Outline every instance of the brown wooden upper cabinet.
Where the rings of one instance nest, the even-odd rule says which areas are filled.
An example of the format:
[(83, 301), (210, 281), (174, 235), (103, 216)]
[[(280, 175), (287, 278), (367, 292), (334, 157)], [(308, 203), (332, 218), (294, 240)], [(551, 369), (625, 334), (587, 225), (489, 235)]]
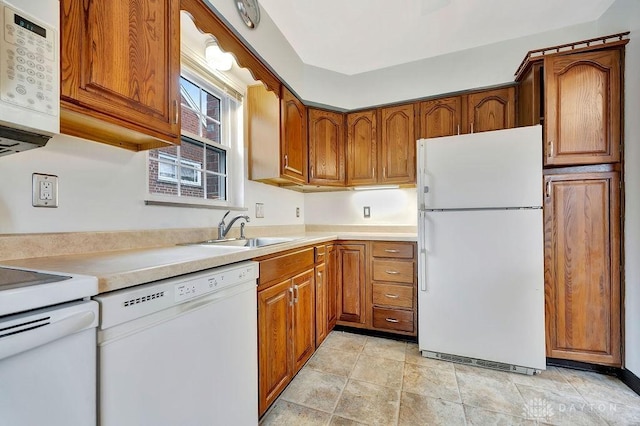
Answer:
[(152, 2), (143, 2), (128, 0), (60, 0), (61, 40), (61, 132), (134, 150), (148, 149), (179, 143), (180, 132), (179, 115), (180, 39), (179, 22), (179, 0), (167, 0)]
[(247, 134), (249, 149), (249, 178), (255, 180), (278, 185), (303, 184), (307, 182), (307, 109), (290, 91), (283, 87), (280, 100), (276, 94), (266, 89), (263, 84), (248, 87), (246, 104), (247, 112)]
[(457, 96), (426, 101), (420, 103), (420, 118), (421, 138), (430, 138), (455, 135), (461, 133), (461, 126), (463, 125), (462, 116), (462, 96)]
[(293, 181), (303, 184), (307, 182), (307, 114), (306, 107), (286, 87), (282, 86), (281, 105), (281, 148), (282, 174), (288, 177)]
[(545, 110), (545, 136), (544, 159), (545, 165), (567, 165), (611, 163), (620, 161), (621, 97), (621, 57), (619, 48), (592, 52), (548, 56), (544, 58)]
[(348, 186), (384, 184), (408, 184), (415, 183), (415, 150), (416, 140), (414, 122), (414, 103), (401, 106), (362, 111), (347, 114), (347, 176), (346, 181)]
[(620, 261), (620, 172), (605, 172), (549, 174), (545, 178), (544, 219), (545, 227), (545, 288), (547, 356), (552, 357), (619, 367), (621, 363), (621, 328), (620, 305), (621, 298)]
[(309, 183), (315, 185), (338, 186), (344, 186), (346, 173), (345, 168), (345, 137), (344, 114), (335, 112), (309, 108), (308, 112), (309, 124), (308, 128), (309, 178)]
[(347, 114), (347, 176), (346, 181), (348, 186), (376, 184), (378, 180), (377, 176), (378, 124), (377, 115), (375, 110), (369, 110), (365, 111), (357, 112)]
[(467, 95), (467, 133), (473, 133), (511, 128), (515, 126), (515, 87), (504, 88), (474, 93)]
[(515, 126), (515, 87), (497, 88), (458, 96), (429, 100), (420, 103), (420, 138), (430, 138), (460, 134), (473, 133), (511, 128)]
[(380, 183), (395, 184), (414, 183), (416, 172), (415, 154), (416, 146), (416, 139), (414, 125), (414, 104), (400, 106), (381, 109), (381, 146), (379, 159), (383, 174), (378, 179)]

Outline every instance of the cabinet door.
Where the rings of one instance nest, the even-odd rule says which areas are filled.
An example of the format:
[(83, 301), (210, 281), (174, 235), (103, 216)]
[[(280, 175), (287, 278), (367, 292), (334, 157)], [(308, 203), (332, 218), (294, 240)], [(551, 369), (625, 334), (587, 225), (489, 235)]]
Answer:
[(528, 71), (524, 74), (519, 82), (517, 92), (518, 96), (517, 109), (517, 126), (530, 126), (540, 124), (541, 120), (544, 116), (543, 88), (543, 79), (542, 75), (543, 67), (542, 61), (533, 64)]
[(292, 278), (294, 301), (293, 308), (293, 352), (294, 374), (298, 371), (311, 356), (315, 350), (315, 293), (314, 270), (312, 269)]
[(373, 184), (377, 183), (377, 118), (375, 110), (347, 114), (347, 186)]
[(337, 300), (338, 296), (337, 279), (337, 253), (336, 246), (332, 244), (327, 246), (326, 253), (326, 271), (325, 278), (326, 276), (327, 310), (326, 316), (327, 324), (327, 333), (329, 333), (335, 326), (337, 319)]
[[(179, 0), (168, 0), (149, 2), (126, 0), (89, 0), (83, 1), (61, 0), (61, 96), (63, 111), (61, 122), (62, 132), (97, 140), (110, 130), (107, 126), (118, 125), (165, 140), (176, 143), (180, 134), (178, 115), (178, 81), (180, 73)], [(105, 123), (100, 133), (88, 130), (96, 120)], [(106, 142), (116, 144), (120, 141)]]
[(344, 133), (344, 115), (340, 113), (313, 109), (309, 109), (309, 183), (317, 185), (344, 186), (345, 182), (345, 156)]
[(307, 179), (307, 114), (306, 107), (288, 90), (283, 85), (282, 89), (281, 106), (281, 160), (282, 174), (299, 183), (305, 183)]
[(560, 165), (608, 163), (620, 161), (620, 126), (621, 87), (620, 50), (611, 50), (567, 55), (545, 57), (545, 98), (546, 106), (545, 121), (546, 125), (545, 140), (545, 165)]
[(315, 267), (316, 307), (315, 312), (316, 318), (315, 335), (316, 349), (326, 337), (328, 332), (327, 309), (328, 295), (327, 290), (326, 267), (325, 262)]
[(381, 128), (382, 130), (380, 160), (382, 171), (380, 182), (385, 183), (414, 183), (416, 166), (415, 160), (416, 140), (414, 126), (414, 104), (381, 109)]
[(467, 97), (467, 118), (468, 124), (467, 133), (472, 133), (505, 129), (515, 127), (515, 87), (498, 89), (469, 94)]
[(337, 246), (338, 268), (338, 320), (341, 321), (363, 324), (365, 323), (365, 285), (366, 281), (365, 270), (365, 244), (347, 244)]
[(422, 102), (420, 105), (420, 132), (421, 138), (430, 138), (455, 135), (461, 133), (462, 119), (462, 102), (461, 97), (452, 97), (448, 98), (438, 99)]
[(294, 374), (291, 357), (292, 319), (293, 293), (290, 279), (280, 283), (258, 292), (258, 347), (259, 369), (259, 411), (261, 416), (291, 380)]
[(601, 172), (554, 175), (545, 176), (546, 190), (544, 204), (545, 226), (545, 283), (547, 356), (619, 367), (621, 363), (620, 346), (621, 341), (620, 316), (620, 219), (619, 172)]

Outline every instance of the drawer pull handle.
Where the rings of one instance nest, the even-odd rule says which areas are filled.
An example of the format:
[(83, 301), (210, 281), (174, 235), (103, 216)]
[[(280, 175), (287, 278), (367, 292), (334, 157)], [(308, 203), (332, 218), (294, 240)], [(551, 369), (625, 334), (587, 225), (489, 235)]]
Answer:
[(399, 274), (399, 272), (397, 271), (389, 270), (384, 271), (388, 274), (395, 275)]
[(395, 294), (386, 294), (384, 295), (388, 298), (394, 299), (398, 299), (399, 297), (399, 295)]
[(397, 319), (391, 318), (386, 318), (386, 321), (392, 323), (398, 323), (399, 321)]
[(395, 249), (385, 249), (385, 252), (388, 253), (399, 253), (399, 250)]

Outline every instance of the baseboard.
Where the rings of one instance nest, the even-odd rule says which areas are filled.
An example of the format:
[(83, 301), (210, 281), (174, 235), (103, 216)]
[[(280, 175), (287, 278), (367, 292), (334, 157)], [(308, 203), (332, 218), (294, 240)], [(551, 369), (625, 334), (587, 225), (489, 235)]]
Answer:
[(340, 331), (344, 331), (356, 334), (364, 335), (368, 336), (386, 338), (401, 341), (405, 341), (415, 343), (417, 343), (417, 336), (412, 336), (402, 335), (374, 330), (365, 329), (361, 328), (351, 327), (340, 325), (336, 325), (333, 330)]
[(579, 370), (596, 372), (602, 374), (610, 375), (618, 377), (621, 381), (637, 394), (640, 395), (640, 378), (630, 371), (625, 369), (615, 367), (605, 366), (581, 362), (561, 359), (547, 358), (547, 365), (574, 369)]
[(618, 376), (620, 380), (636, 393), (640, 396), (640, 378), (630, 371), (625, 369), (620, 369)]
[(577, 361), (553, 358), (547, 358), (547, 365), (552, 366), (568, 368), (577, 370), (590, 371), (596, 372), (602, 374), (617, 376), (621, 368), (600, 365)]

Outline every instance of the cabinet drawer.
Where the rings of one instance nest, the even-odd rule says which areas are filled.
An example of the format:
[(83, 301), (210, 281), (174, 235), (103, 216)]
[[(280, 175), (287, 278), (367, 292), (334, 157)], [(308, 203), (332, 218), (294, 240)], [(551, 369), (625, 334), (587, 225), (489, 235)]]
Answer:
[(372, 245), (372, 249), (373, 257), (399, 258), (408, 259), (414, 259), (414, 243), (386, 242), (374, 242)]
[(399, 307), (413, 309), (413, 294), (414, 290), (412, 286), (397, 285), (389, 284), (373, 283), (373, 304), (376, 305)]
[(414, 332), (414, 318), (413, 311), (409, 311), (396, 309), (388, 309), (373, 307), (373, 326), (377, 328), (401, 331), (410, 332)]
[(318, 245), (320, 246), (315, 246), (315, 263), (321, 263), (325, 262), (325, 254), (326, 250), (325, 249), (325, 245)]
[(372, 263), (373, 265), (373, 281), (388, 281), (413, 284), (414, 280), (414, 263), (407, 261), (383, 260), (374, 259)]
[(259, 262), (259, 286), (261, 286), (275, 280), (282, 280), (283, 278), (290, 277), (301, 271), (310, 268), (314, 263), (314, 251), (313, 247), (309, 247), (291, 253), (280, 255), (266, 259), (258, 258)]

